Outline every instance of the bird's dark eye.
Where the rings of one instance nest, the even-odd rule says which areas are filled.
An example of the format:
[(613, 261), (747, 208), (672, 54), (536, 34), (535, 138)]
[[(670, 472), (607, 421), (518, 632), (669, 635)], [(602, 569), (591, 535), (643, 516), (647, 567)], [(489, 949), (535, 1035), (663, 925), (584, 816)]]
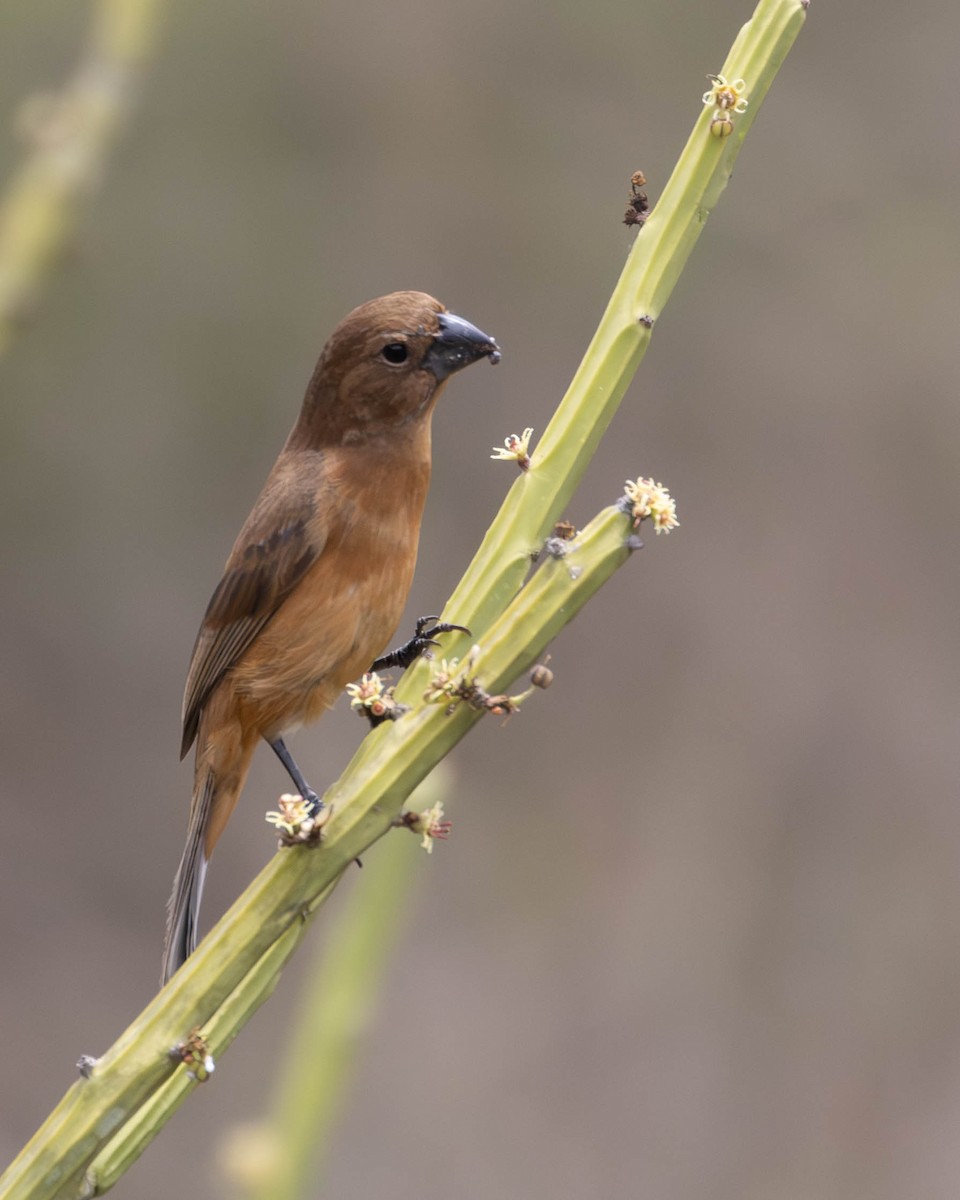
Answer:
[(393, 342), (384, 346), (381, 353), (384, 360), (393, 365), (398, 365), (403, 363), (407, 360), (408, 354), (407, 346), (403, 343), (399, 342)]

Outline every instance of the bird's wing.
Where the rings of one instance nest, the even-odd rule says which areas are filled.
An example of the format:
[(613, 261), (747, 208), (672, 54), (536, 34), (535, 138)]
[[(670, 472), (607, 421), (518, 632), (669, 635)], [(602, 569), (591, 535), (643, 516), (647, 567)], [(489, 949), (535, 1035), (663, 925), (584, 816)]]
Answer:
[(196, 640), (185, 688), (181, 758), (187, 753), (197, 733), (201, 711), (212, 689), (237, 662), (320, 555), (326, 542), (326, 521), (317, 518), (318, 502), (315, 492), (291, 494), (267, 486), (237, 540), (220, 581), (211, 598)]

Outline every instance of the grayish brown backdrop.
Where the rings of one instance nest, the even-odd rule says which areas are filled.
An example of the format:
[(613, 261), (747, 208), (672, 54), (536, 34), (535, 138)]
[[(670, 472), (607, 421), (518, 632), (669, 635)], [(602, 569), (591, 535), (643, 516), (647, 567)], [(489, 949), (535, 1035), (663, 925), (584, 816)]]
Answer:
[[(582, 524), (639, 472), (665, 480), (678, 498), (681, 530), (646, 547), (553, 647), (558, 682), (504, 729), (486, 722), (456, 754), (455, 839), (427, 860), (345, 1112), (323, 1195), (338, 1198), (640, 1197), (661, 1200), (954, 1198), (960, 1165), (960, 807), (957, 802), (958, 250), (958, 7), (813, 0), (807, 27), (752, 132), (733, 179), (656, 331), (645, 365), (568, 515)], [(750, 0), (560, 3), (213, 2), (171, 5), (135, 121), (39, 315), (0, 367), (0, 814), (0, 1160), (8, 1160), (73, 1079), (76, 1056), (103, 1050), (153, 992), (167, 892), (184, 831), (190, 774), (176, 759), (181, 684), (197, 623), (232, 539), (290, 424), (323, 337), (352, 305), (393, 288), (424, 288), (502, 339), (504, 363), (457, 379), (437, 415), (435, 476), (409, 618), (442, 603), (497, 506), (512, 471), (487, 456), (508, 432), (545, 424), (591, 334), (632, 239), (620, 222), (630, 172), (642, 166), (655, 198), (699, 110), (706, 72), (718, 69)], [(309, 950), (217, 1071), (117, 1190), (142, 1199), (223, 1194), (210, 1159), (223, 1132), (259, 1111)], [(0, 167), (17, 161), (10, 119), (25, 94), (58, 83), (72, 63), (88, 6), (9, 0), (0, 15)], [(208, 915), (221, 911), (273, 851), (262, 815), (285, 783), (265, 752), (212, 871)], [(312, 780), (332, 780), (363, 731), (344, 706), (294, 745)]]

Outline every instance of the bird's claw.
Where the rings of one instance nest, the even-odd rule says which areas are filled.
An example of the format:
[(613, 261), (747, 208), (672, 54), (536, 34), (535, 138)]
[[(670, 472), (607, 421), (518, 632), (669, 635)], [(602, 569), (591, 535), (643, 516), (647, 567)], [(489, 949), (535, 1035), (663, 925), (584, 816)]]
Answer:
[(459, 632), (469, 636), (471, 632), (468, 628), (461, 625), (440, 621), (438, 615), (419, 617), (416, 623), (414, 635), (408, 642), (380, 657), (372, 664), (371, 671), (377, 671), (394, 667), (405, 669), (431, 648), (439, 645), (436, 636), (452, 632)]
[(322, 801), (318, 795), (313, 789), (307, 788), (302, 797), (306, 810), (306, 814), (309, 819), (316, 820), (324, 806)]

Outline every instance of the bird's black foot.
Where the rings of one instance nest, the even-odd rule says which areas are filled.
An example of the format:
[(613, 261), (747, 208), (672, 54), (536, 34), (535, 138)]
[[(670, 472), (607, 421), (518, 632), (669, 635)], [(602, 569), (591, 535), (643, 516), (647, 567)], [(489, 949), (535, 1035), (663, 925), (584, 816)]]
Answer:
[(311, 788), (306, 787), (305, 791), (301, 792), (302, 798), (306, 806), (307, 813), (310, 818), (315, 820), (324, 807), (323, 803), (319, 796)]
[(397, 667), (405, 669), (431, 647), (440, 644), (435, 640), (438, 635), (455, 631), (469, 635), (471, 631), (464, 626), (439, 621), (438, 617), (434, 615), (419, 618), (416, 624), (414, 636), (405, 644), (376, 659), (369, 670), (376, 671)]
[(306, 807), (307, 816), (314, 821), (324, 807), (323, 802), (315, 791), (308, 785), (281, 737), (274, 741), (269, 743), (286, 770), (294, 784)]

